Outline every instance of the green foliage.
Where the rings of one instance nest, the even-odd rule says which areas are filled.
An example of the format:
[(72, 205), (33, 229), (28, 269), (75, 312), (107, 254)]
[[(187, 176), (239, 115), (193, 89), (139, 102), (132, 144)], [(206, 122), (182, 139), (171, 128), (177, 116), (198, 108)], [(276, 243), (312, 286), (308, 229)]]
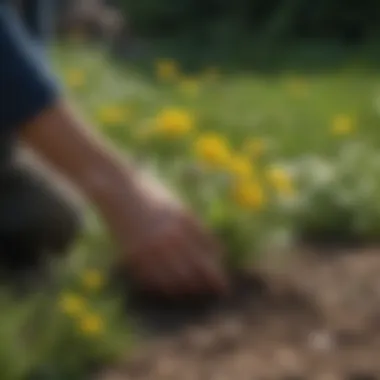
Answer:
[(380, 232), (380, 203), (378, 195), (380, 190), (380, 158), (378, 150), (369, 144), (358, 141), (344, 144), (338, 150), (336, 155), (332, 160), (315, 156), (311, 157), (300, 158), (294, 163), (294, 167), (298, 174), (300, 183), (302, 183), (303, 195), (300, 199), (299, 209), (296, 213), (300, 232), (313, 235), (314, 239), (332, 239), (343, 242), (348, 241), (365, 242), (377, 240)]
[[(380, 231), (380, 175), (379, 136), (380, 108), (379, 75), (347, 64), (345, 70), (328, 74), (300, 77), (287, 71), (271, 78), (243, 73), (227, 75), (211, 80), (199, 72), (195, 77), (200, 89), (195, 95), (181, 91), (182, 73), (171, 83), (158, 83), (153, 75), (145, 76), (130, 67), (118, 70), (104, 58), (100, 51), (83, 50), (58, 50), (55, 61), (71, 90), (73, 98), (103, 135), (108, 137), (123, 151), (131, 152), (143, 162), (148, 162), (196, 211), (221, 239), (227, 250), (226, 264), (235, 267), (250, 265), (269, 247), (293, 243), (297, 235), (310, 231), (320, 238), (329, 236), (366, 241), (378, 238)], [(112, 362), (125, 353), (131, 345), (128, 321), (121, 309), (121, 298), (107, 285), (95, 292), (83, 287), (83, 277), (88, 269), (98, 269), (105, 276), (111, 264), (113, 249), (97, 219), (89, 214), (89, 230), (84, 240), (78, 243), (69, 260), (56, 270), (56, 290), (24, 300), (14, 299), (5, 291), (0, 296), (0, 358), (1, 380), (48, 380), (85, 379), (92, 366)], [(247, 139), (259, 139), (265, 143), (263, 153), (250, 159), (256, 179), (264, 191), (265, 198), (262, 205), (242, 208), (230, 192), (231, 176), (222, 171), (207, 168), (197, 160), (194, 147), (197, 138), (211, 131), (227, 139), (234, 153), (242, 153)], [(178, 107), (195, 116), (195, 124), (187, 136), (139, 135), (151, 127), (156, 113), (167, 107)], [(68, 294), (84, 297), (87, 310), (101, 317), (104, 324), (103, 335), (87, 336), (78, 325), (78, 320), (61, 308), (62, 295)], [(265, 172), (272, 166), (285, 169), (294, 183), (294, 196), (290, 196), (266, 182)], [(99, 117), (99, 108), (113, 106), (131, 111), (120, 119), (111, 113), (111, 120)], [(337, 129), (333, 124), (338, 114), (340, 122)], [(236, 6), (226, 2), (225, 7)]]
[[(120, 5), (132, 23), (133, 29), (137, 35), (151, 37), (177, 37), (198, 43), (199, 47), (205, 48), (221, 46), (228, 50), (234, 43), (236, 54), (240, 49), (253, 48), (252, 43), (257, 47), (264, 49), (279, 47), (285, 42), (289, 43), (295, 40), (308, 38), (336, 40), (345, 43), (369, 42), (379, 37), (380, 30), (376, 15), (380, 13), (380, 4), (374, 0), (369, 0), (358, 2), (344, 2), (336, 0), (327, 0), (312, 2), (305, 0), (241, 0), (232, 2), (224, 0), (186, 0), (182, 1), (168, 0), (157, 1), (151, 0), (136, 1), (130, 0), (119, 0)], [(250, 46), (245, 43), (251, 41)]]

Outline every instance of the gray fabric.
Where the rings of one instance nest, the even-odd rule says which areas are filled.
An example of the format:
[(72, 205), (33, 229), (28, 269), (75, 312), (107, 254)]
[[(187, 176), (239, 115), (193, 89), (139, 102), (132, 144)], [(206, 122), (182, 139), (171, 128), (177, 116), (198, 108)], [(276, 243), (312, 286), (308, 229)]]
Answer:
[[(52, 185), (51, 181), (40, 175), (38, 171), (24, 166), (16, 161), (16, 154), (15, 137), (7, 134), (0, 137), (0, 269), (10, 268), (15, 269), (34, 266), (44, 254), (65, 251), (79, 232), (81, 224), (81, 216), (69, 197)], [(53, 0), (22, 0), (21, 5), (24, 9), (25, 22), (28, 26), (30, 31), (42, 45), (46, 43), (51, 31), (50, 25)], [(0, 4), (5, 2), (0, 0)]]
[(65, 253), (80, 232), (82, 224), (81, 214), (76, 205), (72, 200), (36, 171), (16, 163), (12, 163), (4, 170), (0, 172), (0, 270), (13, 272), (28, 268), (34, 270), (47, 257), (52, 254), (57, 255)]

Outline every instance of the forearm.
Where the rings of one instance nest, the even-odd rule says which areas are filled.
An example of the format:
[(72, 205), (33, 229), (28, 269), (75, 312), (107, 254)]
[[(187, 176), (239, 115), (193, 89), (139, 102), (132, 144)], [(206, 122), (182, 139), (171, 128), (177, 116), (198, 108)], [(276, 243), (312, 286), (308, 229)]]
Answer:
[(124, 178), (129, 178), (118, 173), (122, 170), (115, 155), (108, 149), (84, 127), (84, 122), (61, 100), (64, 96), (56, 79), (51, 73), (47, 64), (12, 8), (0, 3), (0, 55), (1, 59), (0, 86), (3, 95), (0, 102), (0, 135), (19, 134), (34, 148), (59, 170), (84, 191), (86, 195), (97, 202), (102, 202), (103, 194), (110, 190), (103, 183), (111, 183)]
[[(95, 204), (109, 225), (115, 230), (120, 226), (128, 228), (127, 224), (135, 223), (134, 218), (142, 214), (140, 209), (147, 206), (146, 194), (149, 190), (156, 198), (163, 193), (158, 187), (142, 179), (141, 173), (134, 170), (131, 164), (120, 158), (114, 150), (108, 146), (106, 142), (86, 127), (85, 123), (63, 100), (64, 96), (41, 56), (12, 9), (0, 4), (0, 55), (3, 63), (0, 72), (0, 86), (5, 95), (0, 102), (0, 135), (17, 134), (41, 156), (57, 170), (63, 174), (83, 192), (85, 196)], [(129, 211), (128, 218), (125, 217), (125, 209)], [(117, 220), (122, 217), (123, 223)]]
[(66, 102), (58, 101), (55, 105), (43, 111), (32, 120), (28, 121), (20, 130), (20, 137), (55, 169), (61, 173), (81, 191), (99, 210), (108, 222), (113, 216), (116, 208), (125, 207), (132, 210), (139, 195), (136, 179), (136, 173), (132, 164), (126, 159), (122, 159), (108, 144), (89, 129), (84, 122)]

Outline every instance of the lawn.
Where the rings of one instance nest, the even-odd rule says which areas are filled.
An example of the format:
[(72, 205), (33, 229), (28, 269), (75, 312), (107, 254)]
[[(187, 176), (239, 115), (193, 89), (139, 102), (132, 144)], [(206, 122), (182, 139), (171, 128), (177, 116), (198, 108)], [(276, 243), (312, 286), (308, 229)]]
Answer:
[[(286, 71), (270, 76), (246, 72), (224, 73), (221, 67), (206, 67), (198, 73), (183, 73), (179, 63), (164, 57), (150, 63), (150, 69), (141, 71), (135, 66), (113, 64), (99, 51), (72, 48), (55, 51), (54, 63), (74, 101), (96, 128), (117, 146), (166, 180), (202, 217), (219, 236), (228, 248), (227, 264), (238, 268), (253, 265), (258, 256), (270, 249), (279, 249), (296, 244), (301, 239), (356, 241), (365, 242), (375, 240), (380, 232), (380, 133), (378, 127), (380, 120), (380, 75), (350, 63), (338, 70), (312, 75)], [(77, 246), (67, 262), (54, 269), (57, 273), (57, 285), (50, 291), (22, 301), (12, 299), (5, 290), (1, 299), (0, 336), (0, 365), (3, 380), (24, 379), (84, 379), (89, 367), (114, 360), (133, 349), (132, 333), (126, 317), (121, 310), (121, 296), (109, 284), (107, 275), (112, 247), (98, 220), (89, 212), (87, 235)]]

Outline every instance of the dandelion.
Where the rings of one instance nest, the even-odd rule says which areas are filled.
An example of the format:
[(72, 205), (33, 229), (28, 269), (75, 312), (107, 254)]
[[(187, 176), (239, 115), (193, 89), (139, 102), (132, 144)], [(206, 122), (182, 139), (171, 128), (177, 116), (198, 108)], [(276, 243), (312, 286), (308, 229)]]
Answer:
[(79, 321), (79, 329), (84, 335), (89, 336), (97, 336), (101, 334), (103, 332), (104, 328), (104, 322), (102, 318), (98, 315), (93, 313), (89, 313), (82, 316)]
[(274, 167), (267, 170), (266, 176), (271, 185), (273, 186), (280, 195), (287, 196), (293, 196), (295, 192), (294, 185), (291, 177), (289, 173), (283, 168)]
[(229, 147), (227, 142), (225, 138), (215, 133), (208, 133), (200, 136), (195, 142), (195, 153), (199, 160), (209, 165), (219, 167), (226, 167), (228, 164), (231, 155)]
[(233, 197), (238, 205), (246, 209), (252, 209), (257, 211), (262, 208), (265, 203), (266, 199), (264, 191), (261, 185), (257, 182), (252, 180), (248, 181), (244, 180), (245, 181), (239, 181), (234, 185), (233, 192)]
[(244, 142), (243, 147), (243, 152), (247, 154), (249, 156), (255, 158), (262, 156), (267, 149), (267, 144), (263, 139), (259, 138), (254, 138), (252, 139), (248, 139)]
[(60, 307), (62, 311), (66, 314), (70, 316), (76, 316), (83, 312), (85, 308), (85, 303), (83, 298), (73, 293), (66, 293), (61, 296), (60, 301)]
[(340, 114), (342, 115), (337, 115), (333, 118), (332, 123), (331, 131), (333, 135), (337, 136), (341, 136), (348, 135), (352, 133), (354, 129), (354, 122), (353, 118), (348, 115), (346, 115)]
[(85, 84), (86, 80), (86, 76), (84, 70), (80, 69), (76, 69), (74, 68), (75, 69), (70, 69), (66, 74), (65, 79), (68, 86), (73, 89), (77, 89), (83, 87)]
[(126, 120), (127, 112), (126, 108), (116, 105), (105, 105), (100, 108), (98, 112), (98, 116), (97, 118), (100, 123), (104, 125), (114, 125), (123, 123)]
[(179, 86), (182, 93), (186, 95), (187, 96), (193, 97), (197, 95), (198, 95), (200, 88), (199, 82), (194, 78), (186, 78), (181, 81)]
[(92, 270), (87, 270), (83, 275), (82, 280), (83, 284), (87, 289), (92, 290), (96, 290), (94, 291), (101, 289), (104, 284), (105, 280), (102, 274), (98, 270), (90, 269)]
[(164, 81), (173, 81), (177, 79), (179, 75), (179, 69), (177, 64), (174, 60), (166, 59), (161, 59), (156, 62), (156, 75), (159, 80)]
[(249, 158), (245, 156), (241, 155), (235, 155), (230, 157), (230, 159), (227, 166), (227, 170), (232, 174), (237, 177), (241, 179), (250, 179), (253, 173), (253, 167), (251, 162)]
[(187, 112), (185, 110), (173, 108), (165, 109), (158, 114), (155, 121), (155, 129), (159, 134), (164, 135), (168, 137), (180, 137), (190, 132), (193, 128), (194, 124), (192, 116)]

